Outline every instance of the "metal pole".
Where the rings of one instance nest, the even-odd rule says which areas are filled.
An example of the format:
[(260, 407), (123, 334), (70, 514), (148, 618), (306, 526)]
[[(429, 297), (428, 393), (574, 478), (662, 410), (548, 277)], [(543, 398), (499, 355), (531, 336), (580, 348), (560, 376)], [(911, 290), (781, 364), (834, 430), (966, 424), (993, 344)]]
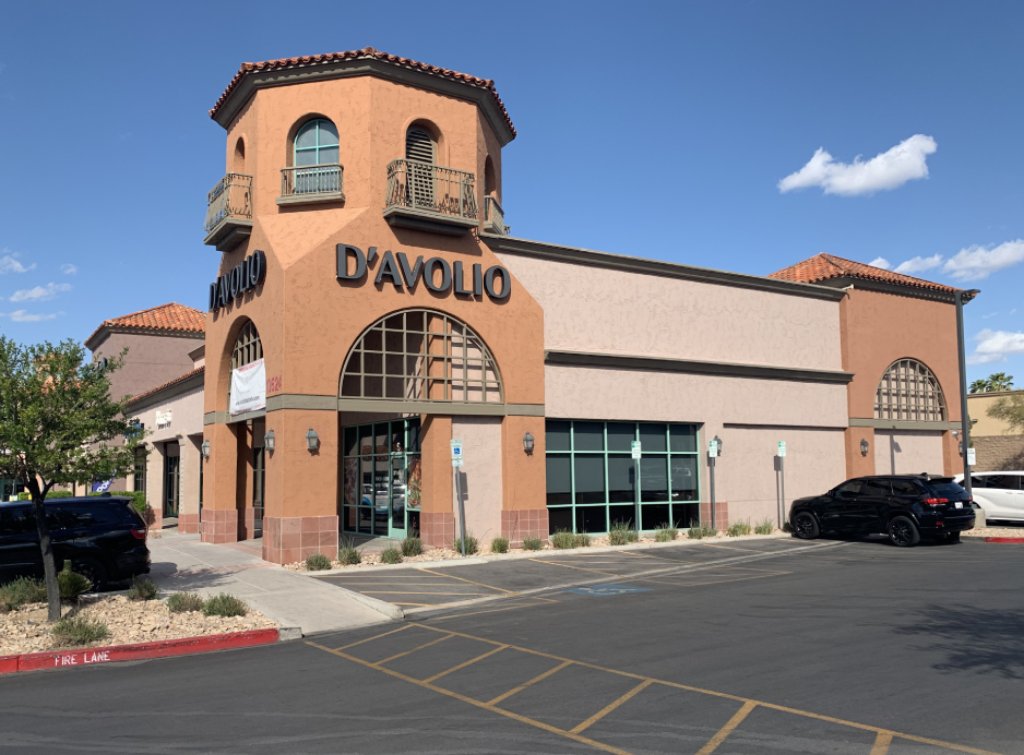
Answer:
[(963, 308), (964, 303), (974, 298), (980, 291), (973, 289), (956, 291), (956, 310), (958, 358), (960, 378), (961, 430), (963, 468), (964, 479), (963, 485), (969, 497), (973, 500), (973, 496), (968, 457), (968, 449), (970, 445), (970, 420), (968, 415), (965, 347)]
[(708, 456), (709, 473), (710, 503), (711, 528), (716, 530), (716, 505), (715, 478), (716, 456)]
[(780, 530), (783, 529), (785, 518), (785, 493), (784, 470), (784, 457), (780, 457), (780, 497), (779, 520), (778, 526)]
[(639, 467), (640, 463), (639, 459), (634, 459), (634, 486), (635, 501), (634, 503), (635, 509), (636, 531), (639, 537), (641, 531), (640, 514), (640, 490)]
[(466, 544), (465, 511), (464, 502), (461, 487), (461, 470), (457, 467), (453, 469), (455, 477), (455, 487), (458, 503), (460, 531), (461, 555), (466, 556)]

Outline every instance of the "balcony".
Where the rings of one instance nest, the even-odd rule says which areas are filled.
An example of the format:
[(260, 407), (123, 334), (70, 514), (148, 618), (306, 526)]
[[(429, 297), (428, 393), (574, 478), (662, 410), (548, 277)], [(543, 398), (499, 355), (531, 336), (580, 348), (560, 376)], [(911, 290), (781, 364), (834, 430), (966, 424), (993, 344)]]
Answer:
[(218, 251), (228, 251), (250, 235), (252, 227), (252, 207), (251, 198), (252, 176), (238, 173), (229, 173), (216, 183), (208, 194), (208, 202), (204, 227), (206, 234), (204, 244), (215, 246)]
[(506, 236), (510, 234), (510, 228), (505, 224), (503, 211), (497, 199), (491, 196), (486, 196), (484, 202), (484, 219), (481, 227), (482, 231), (489, 233)]
[(391, 162), (387, 169), (387, 196), (384, 216), (391, 225), (451, 235), (461, 235), (479, 225), (474, 174), (424, 162), (400, 159)]
[(310, 166), (295, 166), (282, 169), (281, 193), (277, 200), (277, 205), (284, 205), (327, 202), (344, 202), (343, 183), (343, 166), (339, 164), (318, 164)]

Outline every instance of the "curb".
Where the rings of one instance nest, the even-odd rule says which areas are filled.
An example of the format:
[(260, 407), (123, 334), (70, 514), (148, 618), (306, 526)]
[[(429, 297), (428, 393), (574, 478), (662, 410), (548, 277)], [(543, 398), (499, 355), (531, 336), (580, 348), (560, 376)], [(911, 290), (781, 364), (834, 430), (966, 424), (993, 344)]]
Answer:
[(264, 645), (276, 643), (284, 636), (289, 639), (294, 638), (294, 628), (271, 628), (197, 637), (62, 651), (47, 651), (0, 657), (0, 675), (19, 672), (93, 665), (113, 662), (150, 659), (195, 654)]
[(1024, 537), (984, 537), (983, 540), (987, 543), (1015, 543), (1017, 544), (1024, 543)]

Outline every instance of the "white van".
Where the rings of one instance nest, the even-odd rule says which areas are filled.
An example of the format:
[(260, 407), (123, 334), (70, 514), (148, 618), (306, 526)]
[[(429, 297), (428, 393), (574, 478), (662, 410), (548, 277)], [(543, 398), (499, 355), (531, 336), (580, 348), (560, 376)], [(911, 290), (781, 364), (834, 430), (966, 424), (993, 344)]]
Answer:
[[(1024, 471), (999, 471), (997, 472), (973, 472), (971, 476), (973, 499), (985, 512), (986, 520), (1003, 520), (1024, 522)], [(954, 478), (959, 484), (964, 479), (961, 473)]]

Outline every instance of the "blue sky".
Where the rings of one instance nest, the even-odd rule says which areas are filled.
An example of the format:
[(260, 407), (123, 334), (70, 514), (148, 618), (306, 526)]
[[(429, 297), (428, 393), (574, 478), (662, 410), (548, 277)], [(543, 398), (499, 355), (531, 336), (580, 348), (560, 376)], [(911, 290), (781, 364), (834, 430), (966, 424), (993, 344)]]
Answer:
[(216, 276), (218, 253), (202, 244), (206, 193), (225, 171), (223, 132), (206, 113), (243, 61), (371, 47), (495, 80), (520, 134), (504, 153), (504, 209), (515, 236), (762, 275), (824, 251), (982, 292), (966, 309), (970, 380), (1005, 370), (1024, 388), (1024, 180), (1024, 105), (1019, 82), (1024, 66), (1024, 4), (1017, 2), (536, 2), (461, 4), (388, 3), (303, 6), (254, 0), (244, 3), (47, 2), (7, 3), (0, 33), (0, 332), (23, 342), (86, 338), (102, 320), (174, 300), (205, 310), (207, 285)]

